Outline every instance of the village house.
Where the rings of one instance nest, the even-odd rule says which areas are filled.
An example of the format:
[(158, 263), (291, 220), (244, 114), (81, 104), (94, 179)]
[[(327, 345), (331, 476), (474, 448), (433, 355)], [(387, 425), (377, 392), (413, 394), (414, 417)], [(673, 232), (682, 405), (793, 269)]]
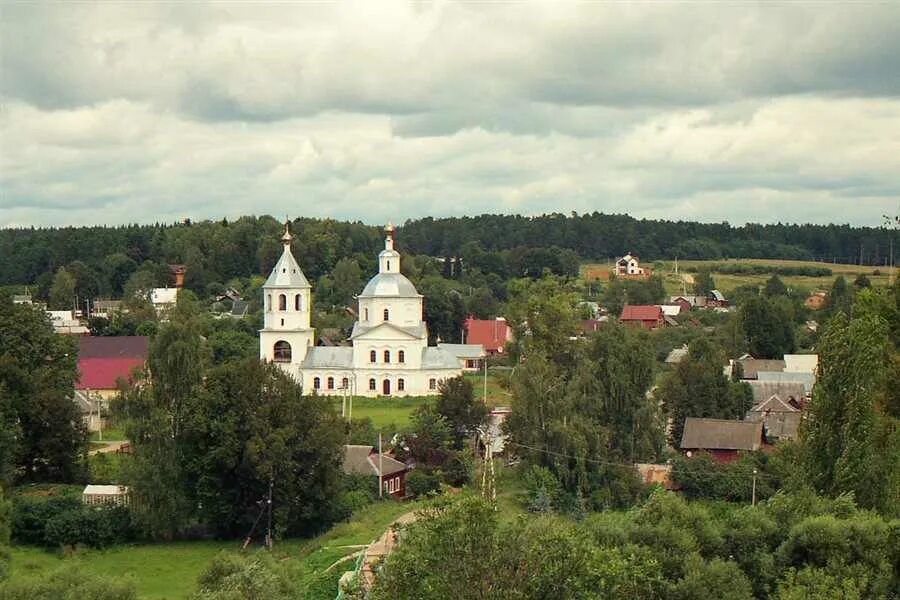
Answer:
[(688, 417), (685, 421), (680, 447), (681, 451), (689, 458), (699, 452), (708, 452), (716, 462), (725, 463), (736, 461), (739, 457), (739, 452), (750, 452), (760, 450), (764, 445), (763, 423), (758, 421), (743, 421)]
[(707, 304), (707, 297), (700, 295), (680, 295), (676, 296), (670, 296), (668, 304), (676, 304), (682, 307), (682, 311), (688, 311), (694, 308), (704, 308)]
[(512, 329), (504, 317), (498, 317), (494, 319), (476, 319), (470, 316), (464, 323), (463, 340), (465, 344), (481, 345), (488, 355), (504, 354), (507, 343), (513, 340)]
[(772, 442), (785, 439), (790, 440), (796, 439), (802, 418), (801, 404), (792, 400), (784, 400), (778, 393), (774, 393), (766, 399), (756, 403), (746, 415), (745, 421), (762, 422), (764, 426), (764, 435), (768, 441)]
[(648, 278), (650, 274), (650, 270), (639, 266), (639, 257), (630, 253), (616, 260), (613, 273), (616, 277), (627, 278)]
[(114, 398), (118, 393), (118, 380), (131, 381), (135, 370), (143, 368), (148, 358), (149, 338), (145, 336), (84, 336), (79, 339), (78, 372), (80, 377), (76, 383), (76, 390), (87, 391), (92, 397), (107, 400)]
[(116, 313), (122, 310), (122, 300), (112, 300), (96, 299), (90, 303), (90, 316), (96, 318), (103, 318), (110, 319)]
[(90, 331), (75, 315), (73, 311), (55, 311), (47, 310), (46, 313), (50, 319), (55, 332), (59, 334), (68, 335), (88, 335)]
[(659, 305), (626, 305), (623, 308), (620, 317), (620, 321), (625, 324), (639, 326), (645, 329), (652, 330), (666, 325), (665, 315)]
[(397, 499), (403, 499), (406, 495), (406, 475), (409, 469), (405, 464), (383, 453), (380, 458), (377, 451), (373, 446), (365, 445), (345, 445), (342, 467), (345, 474), (376, 477), (383, 493)]
[(823, 291), (812, 292), (812, 294), (804, 300), (804, 305), (811, 310), (820, 310), (825, 308), (827, 304), (827, 293)]
[(96, 506), (101, 505), (108, 505), (121, 506), (129, 504), (129, 489), (127, 486), (113, 485), (102, 485), (90, 484), (85, 487), (82, 494), (82, 503), (86, 505)]
[(729, 302), (722, 293), (718, 290), (711, 290), (708, 295), (706, 302), (706, 306), (710, 308), (726, 308), (729, 306)]

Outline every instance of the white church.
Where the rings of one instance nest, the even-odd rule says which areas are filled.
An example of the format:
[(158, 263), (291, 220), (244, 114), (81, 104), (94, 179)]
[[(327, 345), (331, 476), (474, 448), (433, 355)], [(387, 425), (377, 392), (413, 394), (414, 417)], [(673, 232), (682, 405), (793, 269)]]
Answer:
[(260, 332), (260, 358), (277, 364), (301, 384), (304, 392), (326, 395), (391, 396), (436, 395), (439, 381), (459, 375), (485, 356), (482, 345), (442, 344), (428, 346), (428, 327), (423, 318), (423, 297), (400, 271), (400, 254), (393, 248), (393, 228), (389, 223), (386, 229), (385, 249), (379, 254), (379, 271), (367, 284), (358, 298), (358, 318), (350, 335), (351, 346), (315, 346), (315, 330), (311, 326), (311, 287), (291, 251), (292, 237), (286, 224), (282, 242), (285, 249), (264, 285), (264, 327)]

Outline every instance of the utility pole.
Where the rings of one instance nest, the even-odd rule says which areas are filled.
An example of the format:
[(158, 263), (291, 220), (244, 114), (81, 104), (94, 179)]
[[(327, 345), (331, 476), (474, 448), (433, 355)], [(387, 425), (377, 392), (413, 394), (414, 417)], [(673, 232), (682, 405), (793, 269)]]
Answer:
[(266, 545), (270, 551), (273, 547), (272, 524), (272, 514), (273, 502), (272, 498), (273, 492), (273, 481), (270, 477), (267, 504), (267, 509), (268, 513), (267, 518), (268, 522), (267, 527)]
[(382, 462), (382, 435), (379, 431), (378, 438), (378, 481), (379, 499), (383, 498), (383, 494), (382, 475), (383, 471)]
[(496, 504), (496, 497), (495, 476), (493, 464), (493, 447), (490, 429), (483, 430), (482, 440), (485, 446), (482, 473), (482, 494), (483, 498), (491, 502), (495, 510), (497, 509)]
[(483, 359), (484, 371), (483, 394), (483, 402), (487, 405), (487, 375), (488, 371), (487, 358), (486, 353)]
[(756, 501), (756, 487), (757, 473), (757, 469), (754, 468), (752, 472), (753, 473), (752, 484), (752, 496), (751, 505), (755, 507)]

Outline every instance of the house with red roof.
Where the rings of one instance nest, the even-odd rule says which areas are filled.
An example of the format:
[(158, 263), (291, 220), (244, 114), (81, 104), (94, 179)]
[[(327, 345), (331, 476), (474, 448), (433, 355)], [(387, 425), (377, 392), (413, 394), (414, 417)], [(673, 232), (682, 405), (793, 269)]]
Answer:
[(109, 399), (118, 394), (118, 380), (131, 381), (136, 370), (143, 368), (147, 360), (149, 348), (149, 338), (145, 336), (84, 336), (79, 339), (79, 353), (78, 364), (79, 378), (75, 385), (76, 390), (94, 397)]
[(464, 323), (464, 343), (476, 345), (480, 344), (488, 355), (504, 354), (506, 344), (513, 339), (512, 329), (503, 317), (498, 317), (494, 319), (475, 319), (470, 316)]
[(666, 322), (664, 313), (662, 309), (659, 305), (626, 305), (623, 308), (620, 318), (621, 322), (626, 324), (635, 325), (648, 329), (654, 329), (665, 326)]

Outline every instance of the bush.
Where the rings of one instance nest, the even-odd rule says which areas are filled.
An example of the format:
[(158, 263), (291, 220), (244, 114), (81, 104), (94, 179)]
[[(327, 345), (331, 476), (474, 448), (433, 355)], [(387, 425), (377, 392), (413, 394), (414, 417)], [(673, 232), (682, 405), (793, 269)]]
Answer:
[(134, 540), (135, 533), (129, 509), (121, 506), (84, 506), (77, 497), (55, 497), (51, 498), (17, 497), (14, 503), (12, 536), (17, 543), (43, 546), (82, 545), (99, 548)]
[(432, 473), (427, 472), (423, 469), (416, 469), (409, 473), (406, 478), (406, 489), (408, 494), (415, 498), (437, 492), (440, 488), (440, 480), (438, 476)]
[(539, 466), (531, 466), (525, 472), (522, 479), (526, 493), (526, 508), (532, 512), (549, 512), (559, 507), (561, 485), (554, 475), (549, 469)]
[(50, 574), (8, 583), (0, 586), (0, 600), (68, 600), (72, 599), (109, 600), (137, 600), (136, 587), (132, 581), (100, 576), (91, 574), (75, 566), (71, 566), (55, 571)]
[(736, 563), (719, 559), (715, 559), (709, 562), (696, 562), (688, 570), (684, 578), (675, 585), (673, 596), (681, 600), (705, 600), (709, 598), (715, 598), (719, 600), (753, 600), (750, 583)]

